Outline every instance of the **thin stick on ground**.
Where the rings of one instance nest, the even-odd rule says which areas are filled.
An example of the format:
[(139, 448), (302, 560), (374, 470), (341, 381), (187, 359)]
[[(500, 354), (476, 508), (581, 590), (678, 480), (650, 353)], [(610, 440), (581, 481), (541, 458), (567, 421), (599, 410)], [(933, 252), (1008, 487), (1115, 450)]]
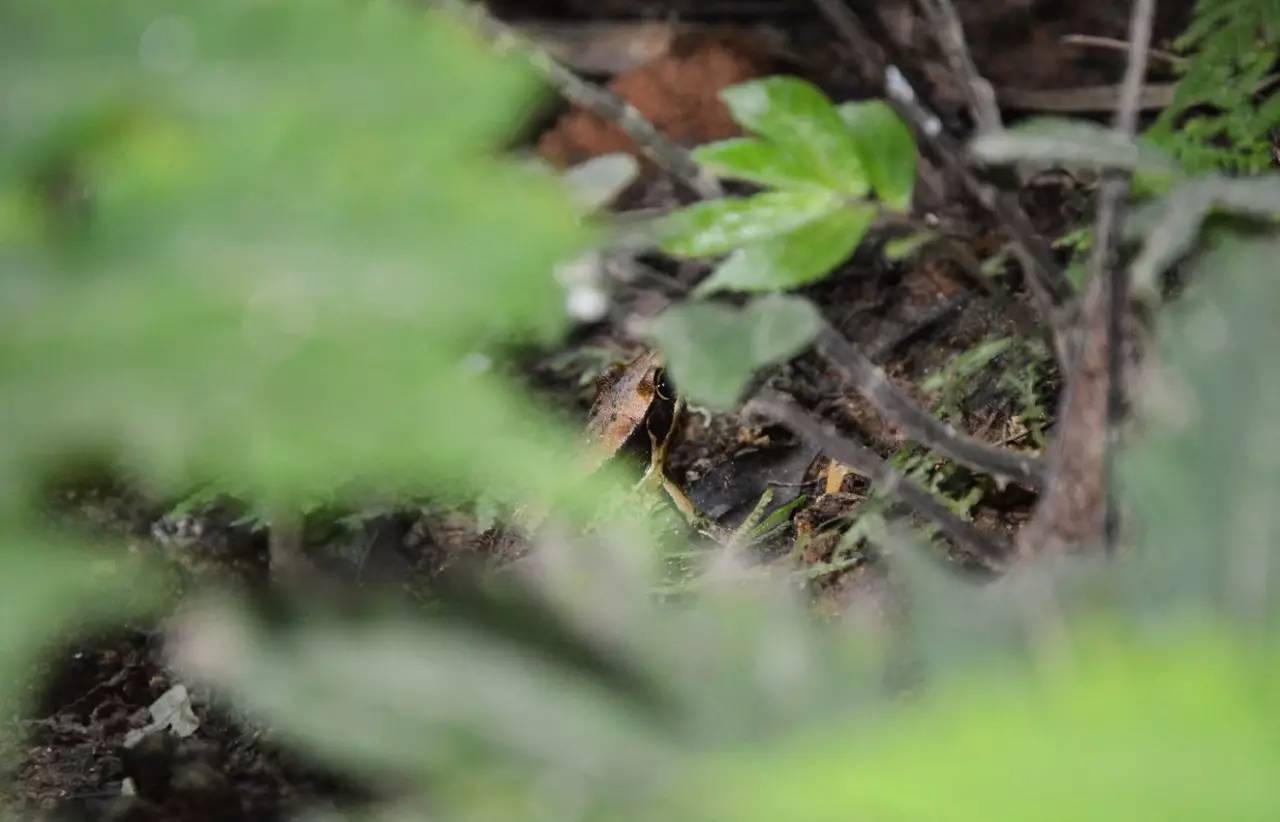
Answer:
[(1038, 489), (1043, 481), (1045, 466), (1037, 457), (992, 445), (961, 433), (932, 416), (892, 383), (883, 371), (835, 329), (827, 327), (820, 333), (816, 344), (819, 351), (884, 417), (899, 426), (912, 440), (973, 470), (1004, 480), (1011, 480), (1031, 489)]
[(959, 16), (950, 0), (918, 0), (920, 6), (934, 31), (937, 40), (953, 72), (960, 80), (972, 116), (979, 132), (997, 131), (1003, 126), (995, 92), (990, 82), (983, 77), (972, 60)]
[(481, 4), (454, 0), (440, 0), (440, 5), (470, 21), (485, 36), (500, 48), (516, 51), (525, 57), (536, 71), (569, 101), (615, 125), (627, 135), (647, 157), (702, 197), (709, 199), (721, 197), (724, 192), (718, 181), (699, 167), (686, 149), (667, 138), (632, 105), (607, 89), (580, 77), (514, 29), (491, 15)]
[(765, 389), (748, 403), (744, 411), (749, 414), (759, 414), (788, 428), (810, 445), (869, 479), (886, 494), (899, 499), (919, 514), (933, 522), (954, 543), (970, 552), (992, 571), (1001, 568), (1011, 549), (1002, 539), (986, 534), (969, 522), (958, 517), (926, 490), (893, 468), (875, 452), (837, 432), (833, 425), (804, 411), (791, 400), (778, 392)]
[(861, 75), (877, 77), (876, 82), (883, 82), (888, 101), (905, 120), (912, 125), (922, 145), (956, 178), (960, 180), (969, 194), (1004, 226), (1025, 272), (1028, 286), (1038, 311), (1049, 328), (1056, 353), (1063, 362), (1072, 321), (1070, 306), (1072, 289), (1046, 241), (1036, 230), (1015, 197), (1000, 191), (980, 178), (967, 164), (963, 148), (943, 130), (941, 121), (915, 92), (903, 73), (889, 63), (880, 47), (868, 48), (866, 44), (873, 41), (851, 10), (840, 0), (813, 0), (847, 45), (850, 57)]

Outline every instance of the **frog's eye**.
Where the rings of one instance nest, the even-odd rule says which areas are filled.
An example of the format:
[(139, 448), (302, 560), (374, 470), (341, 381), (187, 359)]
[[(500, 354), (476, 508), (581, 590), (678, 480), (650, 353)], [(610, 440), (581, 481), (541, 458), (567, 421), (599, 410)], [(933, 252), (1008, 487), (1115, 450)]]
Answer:
[(655, 370), (653, 377), (653, 383), (657, 394), (662, 400), (672, 401), (675, 397), (675, 390), (674, 386), (667, 376), (665, 369), (659, 368)]

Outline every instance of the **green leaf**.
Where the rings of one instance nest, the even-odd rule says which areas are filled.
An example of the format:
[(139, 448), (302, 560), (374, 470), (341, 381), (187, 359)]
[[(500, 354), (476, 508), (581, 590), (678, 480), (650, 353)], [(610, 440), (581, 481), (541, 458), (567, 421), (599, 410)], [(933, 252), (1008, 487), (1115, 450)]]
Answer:
[(780, 188), (828, 186), (820, 170), (782, 144), (753, 138), (736, 138), (697, 147), (692, 154), (696, 161), (719, 176)]
[(672, 214), (662, 222), (663, 249), (674, 255), (688, 257), (703, 257), (724, 254), (747, 243), (778, 236), (831, 213), (840, 207), (839, 198), (828, 190), (765, 191), (748, 198), (730, 198), (700, 203)]
[(879, 100), (845, 103), (837, 109), (856, 140), (863, 163), (875, 194), (889, 208), (902, 212), (909, 212), (916, 175), (917, 149), (912, 131), (888, 104)]
[[(496, 58), (456, 21), (398, 3), (294, 0), (190, 5), (126, 0), (114, 3), (7, 3), (0, 31), (0, 85), (13, 91), (0, 109), (0, 183), (0, 424), (8, 434), (0, 458), (0, 482), (30, 461), (90, 448), (108, 452), (146, 483), (165, 488), (213, 480), (282, 505), (325, 496), (350, 483), (390, 490), (550, 490), (568, 454), (557, 430), (489, 367), (492, 350), (507, 339), (552, 339), (566, 327), (565, 294), (552, 269), (582, 248), (586, 238), (566, 193), (555, 177), (493, 159), (494, 149), (511, 139), (534, 104), (536, 86), (526, 65)], [(84, 209), (50, 196), (47, 180), (64, 177), (88, 199)]]
[(878, 213), (874, 206), (864, 204), (844, 207), (833, 213), (795, 229), (786, 234), (745, 246), (732, 253), (694, 292), (698, 297), (723, 290), (748, 291), (773, 291), (794, 288), (820, 279), (828, 274), (855, 250)]
[(730, 87), (721, 94), (735, 120), (744, 127), (791, 151), (805, 166), (817, 169), (826, 183), (836, 190), (850, 197), (862, 197), (868, 192), (869, 184), (857, 143), (834, 106), (820, 90), (806, 81), (789, 77), (770, 77)]
[(670, 308), (659, 317), (654, 326), (653, 335), (665, 356), (670, 370), (681, 391), (693, 403), (716, 409), (728, 409), (733, 407), (751, 376), (758, 368), (791, 358), (810, 344), (820, 328), (821, 318), (810, 302), (799, 298), (772, 295), (756, 299), (741, 310), (711, 302), (688, 302)]

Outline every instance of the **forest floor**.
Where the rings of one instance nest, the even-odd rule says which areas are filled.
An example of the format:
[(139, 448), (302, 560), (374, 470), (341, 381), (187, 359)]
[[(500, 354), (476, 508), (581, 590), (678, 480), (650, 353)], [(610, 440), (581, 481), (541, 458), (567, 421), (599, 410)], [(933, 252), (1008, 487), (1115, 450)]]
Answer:
[[(27, 739), (10, 753), (17, 759), (12, 795), (0, 799), (0, 810), (60, 819), (274, 819), (306, 808), (358, 808), (368, 793), (355, 779), (315, 768), (261, 732), (210, 707), (199, 693), (188, 695), (198, 729), (183, 739), (169, 733), (126, 747), (126, 737), (151, 721), (150, 707), (172, 689), (155, 625), (135, 625), (99, 637), (83, 637), (53, 653), (32, 677), (32, 707), (20, 723)], [(873, 241), (832, 276), (804, 290), (830, 323), (880, 364), (896, 385), (959, 429), (992, 444), (1038, 452), (1052, 423), (1061, 381), (1041, 334), (1018, 319), (1031, 311), (1015, 266), (997, 264), (1007, 240), (999, 224), (940, 177), (921, 184), (914, 213), (954, 242), (891, 264)], [(623, 95), (673, 138), (690, 145), (733, 135), (733, 125), (716, 96), (723, 86), (780, 72), (808, 78), (837, 100), (879, 96), (858, 79), (854, 58), (816, 5), (786, 0), (574, 0), (523, 2), (492, 2), (494, 12), (550, 45), (565, 62)], [(706, 512), (740, 518), (767, 487), (777, 491), (776, 504), (803, 497), (790, 523), (760, 550), (793, 557), (822, 607), (844, 608), (875, 572), (874, 558), (840, 538), (867, 505), (879, 505), (863, 479), (799, 444), (785, 430), (734, 414), (693, 412), (679, 431), (668, 472)], [(1128, 13), (1125, 4), (976, 0), (959, 5), (977, 68), (995, 85), (1006, 118), (1058, 111), (1060, 97), (1032, 93), (1115, 86), (1124, 70), (1124, 49), (1074, 41), (1076, 34), (1123, 41)], [(442, 572), (502, 563), (512, 547), (482, 512), (426, 502), (395, 511), (315, 512), (304, 527), (305, 550), (334, 578), (427, 592)], [(60, 491), (63, 510), (143, 550), (168, 555), (189, 580), (266, 588), (269, 537), (230, 502), (180, 510), (117, 487), (91, 483)], [(1036, 495), (1015, 485), (1002, 487), (917, 447), (846, 384), (827, 362), (811, 353), (765, 375), (768, 383), (904, 469), (981, 529), (1012, 541), (1031, 513)], [(705, 267), (646, 257), (643, 269), (615, 278), (608, 318), (576, 330), (560, 349), (526, 354), (526, 382), (576, 419), (584, 419), (601, 368), (642, 350), (637, 330), (706, 273)], [(862, 22), (939, 113), (947, 130), (960, 139), (970, 133), (964, 101), (915, 4), (865, 3)], [(1072, 262), (1071, 233), (1086, 224), (1094, 193), (1093, 181), (1057, 173), (1010, 179), (1039, 233), (1055, 242), (1063, 266)], [(555, 104), (528, 138), (549, 161), (564, 166), (629, 146), (619, 134), (590, 115)], [(650, 168), (616, 203), (616, 209), (666, 209), (690, 198), (657, 169)], [(1189, 20), (1190, 3), (1162, 3), (1154, 44), (1167, 45)], [(1105, 119), (1112, 102), (1103, 95), (1091, 111), (1069, 111)], [(976, 565), (976, 558), (939, 541), (955, 563)], [(968, 260), (993, 261), (989, 277), (975, 277)], [(126, 779), (137, 797), (120, 802)]]

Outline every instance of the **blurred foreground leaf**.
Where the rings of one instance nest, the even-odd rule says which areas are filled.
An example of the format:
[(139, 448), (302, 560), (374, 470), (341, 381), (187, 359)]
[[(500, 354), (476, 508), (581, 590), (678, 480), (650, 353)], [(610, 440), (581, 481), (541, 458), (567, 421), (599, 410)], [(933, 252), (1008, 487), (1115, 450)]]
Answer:
[(0, 716), (6, 720), (23, 700), (25, 688), (31, 684), (31, 661), (67, 630), (87, 631), (102, 620), (118, 620), (126, 614), (138, 614), (155, 605), (157, 582), (153, 570), (126, 556), (100, 548), (91, 559), (85, 555), (83, 543), (69, 536), (16, 529), (0, 532), (0, 636)]
[(1168, 364), (1152, 377), (1143, 396), (1144, 437), (1141, 445), (1130, 450), (1122, 466), (1122, 478), (1142, 539), (1135, 580), (1156, 580), (1143, 586), (1152, 595), (1176, 601), (1211, 602), (1249, 620), (1269, 619), (1280, 602), (1280, 511), (1274, 502), (1280, 495), (1280, 442), (1275, 435), (1276, 420), (1280, 418), (1280, 381), (1277, 377), (1280, 330), (1276, 322), (1276, 306), (1280, 304), (1279, 241), (1273, 237), (1265, 240), (1225, 242), (1198, 261), (1192, 290), (1165, 315), (1159, 334), (1160, 362)]
[(681, 390), (692, 402), (716, 409), (733, 407), (753, 372), (763, 366), (788, 359), (806, 348), (819, 331), (821, 320), (812, 304), (802, 299), (774, 295), (757, 299), (741, 309), (708, 302), (689, 302), (669, 308), (656, 322), (653, 333), (667, 359), (669, 368)]
[(1015, 127), (978, 136), (972, 141), (971, 150), (981, 161), (993, 163), (1036, 162), (1151, 172), (1167, 176), (1176, 176), (1180, 170), (1176, 161), (1157, 147), (1139, 138), (1126, 137), (1107, 127), (1089, 121), (1047, 117), (1027, 121)]
[(1171, 643), (1141, 642), (1132, 637), (1086, 640), (1076, 668), (1055, 670), (1036, 682), (1002, 671), (964, 677), (871, 725), (831, 725), (799, 735), (768, 750), (757, 748), (721, 758), (693, 781), (681, 818), (822, 822), (853, 819), (987, 820), (992, 819), (1270, 819), (1275, 813), (1274, 771), (1280, 766), (1280, 727), (1274, 718), (1280, 707), (1280, 662), (1272, 649), (1255, 653), (1218, 632), (1191, 625)]
[(128, 0), (117, 4), (8, 2), (0, 29), (0, 84), (7, 88), (0, 113), (0, 421), (7, 433), (0, 474), (83, 448), (105, 450), (161, 488), (213, 478), (259, 499), (286, 504), (329, 493), (346, 483), (468, 490), (537, 489), (566, 476), (567, 457), (547, 422), (493, 374), (493, 346), (511, 339), (548, 339), (564, 325), (563, 293), (552, 277), (552, 266), (579, 249), (582, 238), (570, 202), (552, 178), (490, 157), (529, 110), (534, 86), (523, 67), (492, 57), (459, 25), (395, 2), (231, 2), (200, 4)]

